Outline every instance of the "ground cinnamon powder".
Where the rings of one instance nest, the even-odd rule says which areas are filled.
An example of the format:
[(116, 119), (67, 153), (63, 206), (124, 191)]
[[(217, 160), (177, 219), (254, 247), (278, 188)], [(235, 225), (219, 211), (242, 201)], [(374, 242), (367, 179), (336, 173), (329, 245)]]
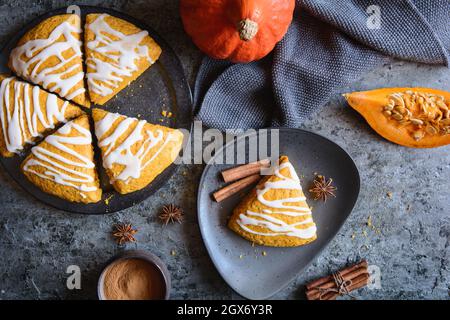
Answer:
[(132, 258), (118, 261), (107, 268), (104, 278), (103, 292), (104, 296), (107, 300), (141, 300), (164, 299), (165, 293), (165, 284), (161, 273), (156, 266), (142, 259)]

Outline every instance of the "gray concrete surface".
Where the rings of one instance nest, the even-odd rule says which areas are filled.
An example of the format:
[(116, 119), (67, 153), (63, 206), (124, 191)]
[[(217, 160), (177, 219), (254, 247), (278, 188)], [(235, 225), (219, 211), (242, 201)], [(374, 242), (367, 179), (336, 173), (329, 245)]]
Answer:
[[(359, 200), (351, 216), (341, 231), (319, 258), (285, 289), (273, 297), (279, 299), (304, 299), (303, 286), (307, 281), (335, 270), (349, 262), (364, 258), (381, 269), (381, 290), (362, 289), (355, 296), (361, 299), (449, 299), (450, 285), (450, 151), (449, 147), (426, 150), (407, 149), (387, 142), (374, 133), (360, 116), (352, 111), (337, 94), (325, 107), (312, 116), (302, 127), (329, 137), (346, 149), (354, 159), (361, 173), (362, 187)], [(202, 242), (196, 219), (196, 190), (203, 166), (180, 166), (176, 176), (154, 195), (139, 205), (116, 214), (101, 216), (74, 215), (55, 210), (33, 199), (19, 187), (0, 169), (0, 203), (2, 207), (0, 214), (0, 299), (95, 299), (97, 277), (104, 263), (113, 255), (123, 249), (117, 246), (110, 236), (111, 227), (115, 222), (130, 221), (139, 228), (138, 243), (126, 247), (147, 249), (157, 254), (167, 263), (173, 279), (172, 298), (177, 299), (239, 298), (223, 281), (210, 261)], [(76, 4), (94, 4), (120, 10), (144, 21), (156, 29), (177, 51), (192, 85), (201, 56), (184, 34), (178, 14), (178, 2), (163, 0), (133, 1), (85, 1)], [(450, 90), (450, 71), (444, 68), (400, 62), (395, 62), (376, 69), (341, 92), (387, 86), (425, 86)], [(65, 1), (13, 1), (0, 1), (0, 44), (34, 17), (49, 10), (74, 3)], [(186, 213), (184, 224), (164, 227), (157, 222), (157, 214), (162, 205), (173, 202), (183, 207)], [(82, 273), (82, 290), (68, 290), (66, 286), (66, 267), (73, 264), (80, 266)], [(366, 222), (370, 215), (375, 229), (367, 227)], [(392, 199), (386, 196), (388, 192), (392, 192)]]

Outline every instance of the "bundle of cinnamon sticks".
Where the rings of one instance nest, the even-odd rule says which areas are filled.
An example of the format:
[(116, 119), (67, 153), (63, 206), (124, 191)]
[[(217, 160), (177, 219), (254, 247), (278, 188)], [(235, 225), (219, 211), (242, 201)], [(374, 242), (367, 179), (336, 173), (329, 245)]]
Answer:
[(308, 300), (334, 300), (339, 296), (346, 295), (353, 291), (366, 286), (369, 282), (368, 264), (366, 260), (364, 260), (356, 264), (345, 268), (334, 274), (316, 280), (306, 285), (306, 296)]
[(259, 181), (261, 177), (260, 173), (261, 169), (270, 167), (270, 161), (271, 160), (267, 159), (262, 160), (239, 166), (229, 169), (222, 171), (221, 175), (225, 183), (230, 183), (230, 184), (219, 190), (213, 193), (213, 197), (218, 203), (237, 193), (247, 187)]

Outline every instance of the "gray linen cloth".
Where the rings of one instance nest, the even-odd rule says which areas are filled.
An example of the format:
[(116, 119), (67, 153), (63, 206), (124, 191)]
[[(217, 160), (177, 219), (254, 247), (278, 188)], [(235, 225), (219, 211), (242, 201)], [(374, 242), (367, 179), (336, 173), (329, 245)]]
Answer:
[(297, 0), (293, 21), (286, 35), (270, 55), (260, 61), (244, 64), (234, 64), (205, 57), (201, 65), (196, 80), (194, 95), (194, 104), (196, 108), (196, 119), (203, 121), (205, 126), (222, 129), (243, 129), (276, 126), (297, 127), (312, 111), (326, 103), (331, 95), (369, 71), (392, 57), (411, 61), (449, 66), (450, 62), (450, 0)]

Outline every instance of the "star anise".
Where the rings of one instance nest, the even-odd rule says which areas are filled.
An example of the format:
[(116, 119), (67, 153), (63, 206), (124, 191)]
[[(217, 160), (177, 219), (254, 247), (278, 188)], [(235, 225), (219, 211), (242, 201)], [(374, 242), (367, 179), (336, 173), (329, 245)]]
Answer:
[(118, 224), (114, 226), (114, 228), (113, 235), (118, 243), (120, 245), (127, 242), (136, 242), (136, 238), (135, 240), (134, 235), (135, 234), (139, 231), (137, 229), (133, 229), (132, 225), (130, 224)]
[(172, 204), (163, 207), (162, 211), (159, 215), (159, 219), (166, 225), (170, 222), (171, 223), (177, 222), (180, 223), (182, 222), (184, 214), (182, 209)]
[(327, 199), (327, 197), (331, 196), (336, 197), (335, 193), (334, 193), (337, 189), (336, 187), (332, 185), (332, 178), (331, 178), (327, 180), (325, 176), (319, 175), (318, 174), (313, 182), (313, 185), (311, 189), (308, 190), (313, 194), (314, 198), (314, 200), (318, 200), (320, 199), (324, 201), (324, 203)]

